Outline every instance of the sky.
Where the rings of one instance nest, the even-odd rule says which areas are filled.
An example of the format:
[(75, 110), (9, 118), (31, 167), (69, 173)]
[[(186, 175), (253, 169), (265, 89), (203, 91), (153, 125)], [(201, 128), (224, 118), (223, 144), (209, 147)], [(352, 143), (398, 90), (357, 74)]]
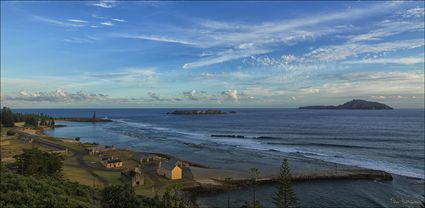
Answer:
[(203, 2), (81, 1), (72, 2), (32, 1), (17, 2), (1, 1), (1, 105), (16, 108), (92, 108), (159, 107), (276, 108), (289, 108), (307, 105), (337, 105), (353, 99), (362, 99), (385, 103), (396, 108), (424, 108), (424, 1), (402, 2), (379, 1), (375, 2), (344, 1), (340, 2), (240, 2)]

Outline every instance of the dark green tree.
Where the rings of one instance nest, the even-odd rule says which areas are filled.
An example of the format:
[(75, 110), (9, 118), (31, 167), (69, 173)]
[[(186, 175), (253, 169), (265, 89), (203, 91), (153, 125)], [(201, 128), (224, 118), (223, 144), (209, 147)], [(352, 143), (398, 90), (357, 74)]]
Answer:
[(287, 159), (284, 159), (282, 165), (280, 169), (280, 174), (278, 179), (279, 183), (278, 185), (278, 189), (274, 198), (273, 197), (274, 203), (278, 208), (293, 208), (298, 207), (298, 205), (295, 192), (293, 191), (292, 184), (292, 177), (290, 171), (290, 170)]
[(253, 191), (253, 200), (252, 205), (253, 203), (253, 208), (256, 208), (257, 201), (256, 200), (256, 183), (259, 176), (259, 170), (256, 168), (251, 168), (250, 171), (252, 183)]
[(3, 107), (1, 114), (1, 124), (5, 127), (13, 127), (14, 125), (14, 117), (12, 112), (10, 108), (6, 107)]
[(163, 195), (162, 199), (163, 207), (172, 207), (172, 202), (173, 200), (171, 194), (169, 190), (166, 190), (164, 194)]
[(131, 187), (127, 185), (111, 185), (106, 187), (105, 187), (102, 192), (102, 207), (105, 208), (136, 208), (140, 205), (138, 200), (132, 187)]
[(27, 115), (25, 119), (25, 125), (30, 126), (32, 126), (37, 127), (38, 125), (38, 120), (36, 116), (34, 115)]
[(24, 153), (19, 155), (14, 156), (16, 162), (9, 165), (10, 168), (16, 170), (17, 173), (28, 176), (30, 175), (35, 176), (48, 176), (57, 178), (61, 178), (62, 162), (57, 154), (45, 152), (35, 148), (32, 149), (23, 149)]
[(100, 198), (100, 191), (96, 189), (93, 189), (96, 194), (96, 202), (92, 203), (92, 188), (78, 183), (65, 180), (61, 180), (49, 177), (39, 177), (25, 176), (11, 172), (2, 166), (0, 176), (0, 207), (5, 208), (14, 208), (35, 207), (39, 208), (43, 207), (58, 208), (96, 208)]
[[(227, 208), (230, 208), (230, 193), (228, 190), (227, 195)], [(226, 184), (229, 185), (230, 185), (230, 184), (232, 180), (232, 178), (230, 177), (226, 177), (225, 180)]]

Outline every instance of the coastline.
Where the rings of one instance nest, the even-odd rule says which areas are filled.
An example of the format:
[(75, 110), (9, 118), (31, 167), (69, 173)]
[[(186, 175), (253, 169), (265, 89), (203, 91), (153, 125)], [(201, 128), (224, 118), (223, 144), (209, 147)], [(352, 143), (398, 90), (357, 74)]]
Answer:
[[(288, 157), (289, 161), (305, 163), (300, 165), (305, 165), (310, 166), (319, 163), (322, 167), (325, 163), (328, 167), (323, 169), (324, 170), (315, 171), (304, 169), (293, 169), (293, 181), (326, 180), (356, 179), (379, 180), (384, 180), (382, 181), (393, 180), (391, 174), (381, 170), (376, 170), (347, 165), (343, 165), (316, 159), (301, 157), (292, 155)], [(204, 170), (195, 170), (194, 173), (199, 175), (198, 179), (203, 183), (213, 185), (221, 182), (228, 176), (232, 176), (232, 183), (242, 185), (246, 185), (251, 180), (249, 175), (246, 174), (239, 171), (222, 169), (217, 169), (211, 168), (207, 165), (198, 163), (191, 161), (183, 160), (195, 168), (207, 169), (211, 170), (205, 173)], [(273, 183), (276, 179), (277, 173), (270, 173), (265, 176), (259, 178), (259, 183)], [(163, 156), (169, 158), (179, 158), (174, 155), (168, 153), (158, 152), (150, 152), (148, 153)], [(49, 136), (43, 131), (50, 128), (46, 128), (41, 131), (36, 133), (41, 136)], [(331, 170), (329, 167), (336, 167), (337, 166), (338, 170)], [(58, 138), (67, 141), (73, 140), (71, 139)], [(137, 151), (129, 149), (125, 149), (134, 153)], [(211, 179), (211, 181), (205, 182), (205, 179)], [(421, 180), (423, 179), (410, 177), (417, 180)], [(240, 174), (239, 178), (234, 176)], [(60, 127), (65, 129), (66, 127)]]
[[(356, 180), (379, 181), (391, 181), (393, 176), (408, 178), (410, 177), (400, 176), (382, 171), (368, 169), (345, 165), (341, 165), (316, 159), (306, 158), (294, 153), (288, 155), (288, 159), (293, 166), (293, 179), (295, 182), (316, 181), (340, 181), (344, 180), (348, 181)], [(197, 199), (200, 194), (213, 194), (230, 191), (249, 188), (252, 184), (249, 174), (245, 171), (226, 169), (220, 169), (208, 167), (208, 165), (196, 163), (186, 159), (185, 162), (190, 163), (194, 176), (193, 180), (197, 185), (186, 187), (181, 189), (184, 193), (181, 195), (195, 204)], [(62, 140), (65, 143), (82, 144), (72, 139), (68, 139), (59, 137), (53, 137), (43, 132), (51, 127), (35, 130), (27, 128), (23, 132), (37, 136), (41, 138), (46, 137)], [(264, 172), (268, 175), (261, 175), (257, 182), (259, 184), (275, 184), (277, 172)], [(177, 158), (176, 155), (163, 152), (148, 152), (170, 158)], [(118, 148), (127, 151), (133, 154), (138, 152), (129, 148)], [(424, 184), (423, 179), (411, 177), (412, 180), (419, 180), (418, 184)], [(229, 181), (224, 181), (228, 177), (233, 178)], [(97, 144), (102, 146), (102, 143)], [(335, 171), (336, 166), (338, 170)]]

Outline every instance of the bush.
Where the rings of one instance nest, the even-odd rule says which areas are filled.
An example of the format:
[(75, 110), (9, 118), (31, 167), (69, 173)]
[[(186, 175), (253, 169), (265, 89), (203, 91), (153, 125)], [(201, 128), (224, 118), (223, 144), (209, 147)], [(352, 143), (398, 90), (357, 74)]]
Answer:
[(16, 162), (8, 165), (8, 167), (14, 170), (23, 175), (49, 176), (59, 178), (61, 175), (62, 166), (62, 162), (57, 154), (54, 154), (42, 151), (36, 148), (31, 149), (24, 149), (24, 154), (14, 156)]
[(89, 208), (96, 207), (96, 204), (99, 204), (100, 190), (73, 182), (49, 178), (35, 178), (31, 176), (24, 176), (1, 169), (0, 192), (0, 207), (4, 208), (21, 207), (56, 207), (79, 208)]
[(6, 135), (8, 136), (12, 136), (16, 134), (17, 133), (16, 130), (12, 129), (8, 130), (10, 131), (7, 131)]
[(127, 185), (112, 185), (105, 187), (102, 193), (102, 207), (107, 208), (136, 208), (140, 205), (132, 187), (131, 187)]

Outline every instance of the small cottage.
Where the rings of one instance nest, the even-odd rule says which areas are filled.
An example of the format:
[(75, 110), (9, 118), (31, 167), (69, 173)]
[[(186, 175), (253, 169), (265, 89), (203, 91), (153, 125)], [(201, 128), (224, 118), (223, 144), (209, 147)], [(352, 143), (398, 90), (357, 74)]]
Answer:
[(97, 146), (89, 147), (85, 149), (87, 153), (89, 153), (91, 155), (95, 155), (107, 152), (108, 151), (113, 149), (113, 148), (106, 146), (99, 145)]
[(137, 167), (133, 170), (126, 170), (121, 172), (121, 180), (125, 183), (131, 185), (132, 187), (142, 185), (144, 185), (144, 176), (140, 167)]
[(123, 164), (121, 159), (112, 157), (113, 156), (105, 156), (101, 158), (101, 164), (105, 166), (107, 168), (113, 168), (122, 167)]
[(158, 166), (157, 173), (158, 175), (163, 176), (169, 179), (174, 180), (182, 179), (182, 176), (183, 172), (181, 162), (176, 160), (177, 159), (172, 159), (167, 162), (164, 162), (160, 161)]
[(133, 159), (141, 164), (148, 163), (155, 160), (155, 155), (150, 154), (148, 153), (136, 152), (132, 157)]

